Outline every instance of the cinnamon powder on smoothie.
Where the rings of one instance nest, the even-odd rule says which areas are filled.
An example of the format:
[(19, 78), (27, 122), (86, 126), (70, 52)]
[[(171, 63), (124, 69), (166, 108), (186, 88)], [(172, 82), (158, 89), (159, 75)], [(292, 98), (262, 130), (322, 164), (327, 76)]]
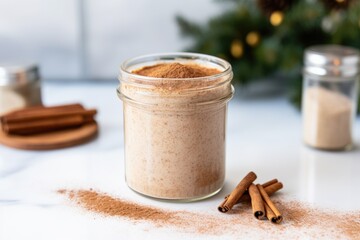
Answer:
[(141, 68), (133, 71), (133, 73), (140, 75), (151, 77), (160, 78), (193, 78), (209, 76), (214, 75), (220, 73), (219, 69), (205, 67), (197, 64), (192, 64), (170, 63), (161, 63), (163, 64), (158, 64)]

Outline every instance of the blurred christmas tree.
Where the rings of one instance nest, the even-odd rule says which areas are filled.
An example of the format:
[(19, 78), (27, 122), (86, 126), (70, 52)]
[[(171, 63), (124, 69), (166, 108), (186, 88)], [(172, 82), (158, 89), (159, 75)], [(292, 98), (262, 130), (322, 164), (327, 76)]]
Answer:
[(308, 46), (320, 44), (338, 44), (350, 46), (360, 49), (360, 0), (222, 0), (232, 4), (231, 8), (222, 14), (213, 18), (205, 25), (193, 23), (180, 16), (176, 18), (183, 35), (194, 39), (194, 44), (187, 50), (215, 55), (227, 60), (232, 64), (234, 73), (234, 80), (239, 83), (244, 84), (254, 80), (282, 76), (289, 80), (289, 95), (293, 103), (300, 107), (302, 80), (301, 71), (304, 51)]

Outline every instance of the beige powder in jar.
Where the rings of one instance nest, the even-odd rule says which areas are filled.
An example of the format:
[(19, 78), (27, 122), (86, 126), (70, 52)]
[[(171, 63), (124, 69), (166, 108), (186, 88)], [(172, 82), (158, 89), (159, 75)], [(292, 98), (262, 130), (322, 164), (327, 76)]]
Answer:
[(352, 123), (352, 105), (351, 100), (346, 97), (346, 96), (334, 91), (329, 90), (322, 87), (312, 87), (305, 90), (303, 112), (304, 116), (303, 121), (303, 130), (305, 143), (311, 146), (322, 149), (336, 150), (343, 149), (352, 144), (352, 137), (351, 133)]
[(5, 87), (0, 87), (0, 116), (5, 114), (16, 109), (24, 108), (26, 105), (26, 101), (23, 96), (10, 89), (4, 88)]
[[(144, 89), (130, 84), (121, 83), (121, 92), (128, 97), (144, 103), (150, 103), (154, 105), (142, 106), (132, 103), (124, 103), (125, 145), (125, 162), (126, 179), (128, 186), (138, 192), (148, 196), (165, 199), (192, 200), (214, 194), (222, 188), (225, 176), (225, 140), (226, 102), (222, 101), (206, 106), (195, 106), (189, 103), (195, 101), (210, 101), (232, 95), (231, 84), (223, 84), (206, 90), (196, 91), (211, 85), (216, 85), (225, 79), (219, 79), (214, 82), (203, 80), (201, 83), (187, 79), (177, 81), (175, 85), (173, 81), (167, 82), (166, 78), (159, 84), (155, 82), (153, 88)], [(159, 96), (155, 99), (148, 96), (155, 93)], [(191, 69), (193, 65), (186, 65)], [(197, 64), (196, 68), (201, 67)]]

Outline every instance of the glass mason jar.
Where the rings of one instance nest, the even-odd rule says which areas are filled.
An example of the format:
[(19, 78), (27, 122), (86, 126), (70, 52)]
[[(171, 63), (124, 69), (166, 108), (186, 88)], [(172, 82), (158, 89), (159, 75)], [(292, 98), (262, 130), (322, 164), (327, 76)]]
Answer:
[(322, 45), (308, 48), (305, 52), (304, 63), (305, 61), (302, 102), (303, 126), (303, 134), (304, 142), (308, 145), (315, 148), (327, 150), (342, 150), (351, 149), (353, 142), (353, 123), (355, 118), (357, 107), (358, 86), (359, 72), (359, 51), (355, 49), (347, 47), (335, 45)]
[(22, 66), (8, 65), (0, 65), (0, 115), (6, 114), (6, 113), (16, 109), (23, 108), (29, 106), (34, 106), (42, 104), (41, 97), (41, 91), (39, 71), (37, 65), (26, 65)]
[[(119, 78), (120, 84), (117, 90), (118, 95), (123, 102), (125, 150), (125, 169), (126, 181), (129, 187), (137, 192), (147, 196), (163, 199), (181, 201), (192, 201), (209, 197), (219, 192), (223, 185), (225, 174), (225, 144), (227, 104), (232, 97), (234, 92), (231, 82), (233, 76), (231, 65), (222, 59), (207, 55), (190, 53), (165, 53), (138, 57), (127, 61), (122, 64)], [(158, 78), (142, 76), (131, 72), (144, 66), (155, 65), (159, 63), (176, 63), (194, 63), (205, 67), (216, 68), (222, 72), (211, 76), (192, 78)]]

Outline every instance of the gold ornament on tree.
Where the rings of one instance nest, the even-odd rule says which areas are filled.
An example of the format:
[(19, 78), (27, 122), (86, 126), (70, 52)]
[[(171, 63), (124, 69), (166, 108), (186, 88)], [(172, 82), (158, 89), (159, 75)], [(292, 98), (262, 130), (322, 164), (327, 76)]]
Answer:
[(271, 14), (269, 19), (271, 24), (274, 26), (278, 26), (282, 23), (284, 16), (283, 12), (279, 11), (276, 11)]
[(244, 49), (243, 48), (243, 43), (239, 40), (234, 40), (231, 45), (230, 49), (231, 55), (235, 58), (240, 58), (243, 54)]
[(256, 46), (259, 42), (260, 40), (260, 36), (258, 32), (256, 31), (252, 31), (247, 34), (246, 39), (247, 44), (251, 46), (252, 47)]

